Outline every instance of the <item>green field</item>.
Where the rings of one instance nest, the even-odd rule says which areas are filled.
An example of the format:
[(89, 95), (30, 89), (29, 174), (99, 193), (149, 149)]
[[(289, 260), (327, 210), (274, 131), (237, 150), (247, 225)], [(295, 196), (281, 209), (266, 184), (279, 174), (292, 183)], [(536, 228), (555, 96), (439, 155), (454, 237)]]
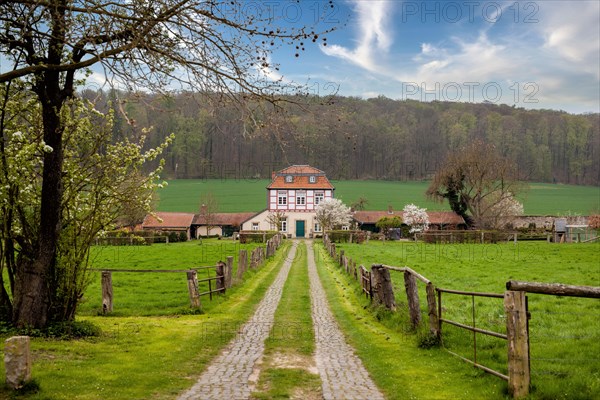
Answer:
[[(221, 212), (257, 212), (266, 208), (266, 187), (270, 181), (266, 180), (170, 180), (168, 186), (158, 191), (159, 199), (158, 211), (198, 212), (200, 195), (204, 193), (211, 193), (217, 198)], [(361, 197), (368, 199), (367, 210), (386, 210), (390, 204), (396, 210), (402, 209), (406, 204), (413, 203), (431, 210), (449, 210), (448, 205), (433, 202), (427, 199), (424, 194), (428, 186), (428, 182), (359, 181), (332, 181), (336, 189), (335, 196), (349, 205)], [(565, 215), (572, 214), (587, 215), (600, 211), (600, 187), (531, 183), (527, 191), (520, 196), (527, 215)]]
[[(282, 265), (289, 245), (284, 244), (274, 257), (256, 270), (249, 270), (245, 275), (243, 284), (234, 285), (225, 295), (210, 302), (207, 297), (202, 296), (203, 314), (190, 315), (189, 301), (185, 274), (157, 273), (153, 274), (113, 273), (114, 301), (115, 312), (109, 316), (101, 316), (99, 277), (94, 275), (94, 281), (85, 294), (86, 301), (76, 319), (91, 322), (103, 330), (100, 336), (76, 340), (45, 339), (37, 337), (31, 338), (32, 364), (32, 377), (40, 388), (22, 396), (0, 385), (0, 399), (64, 400), (77, 399), (103, 400), (108, 399), (173, 399), (193, 385), (208, 363), (239, 333), (238, 328), (249, 319)], [(208, 240), (199, 245), (199, 241), (134, 247), (96, 247), (92, 250), (97, 256), (94, 267), (105, 268), (158, 269), (185, 268), (211, 263), (227, 255), (232, 255), (235, 249), (215, 240)], [(4, 363), (0, 363), (0, 376), (5, 376)], [(8, 339), (7, 333), (2, 333), (0, 340)], [(0, 347), (0, 359), (4, 348)]]
[[(407, 242), (371, 242), (367, 244), (340, 244), (337, 249), (342, 249), (359, 264), (369, 266), (375, 263), (396, 266), (409, 266), (432, 281), (435, 286), (447, 289), (502, 294), (507, 280), (516, 280), (579, 285), (600, 286), (600, 244), (573, 244), (565, 245), (529, 242), (482, 245), (470, 244), (442, 245)], [(532, 399), (585, 399), (600, 398), (600, 337), (599, 333), (600, 301), (593, 299), (529, 294), (532, 391)], [(476, 326), (505, 334), (506, 326), (502, 299), (443, 294), (444, 318), (472, 326), (474, 305)], [(477, 361), (484, 365), (505, 373), (507, 360), (506, 342), (492, 337), (477, 334)], [(442, 329), (445, 347), (465, 357), (473, 359), (473, 333), (445, 324)], [(406, 302), (403, 273), (391, 272), (397, 304), (402, 311), (392, 317), (377, 317), (384, 323), (401, 331), (407, 327)], [(425, 299), (424, 287), (420, 285), (422, 320), (428, 321)], [(354, 296), (363, 297), (356, 283)]]
[[(231, 241), (205, 240), (166, 244), (154, 244), (150, 246), (93, 246), (91, 250), (92, 265), (94, 269), (163, 270), (185, 270), (196, 267), (213, 266), (219, 261), (225, 261), (228, 255), (234, 257), (233, 269), (234, 277), (237, 270), (239, 249), (246, 249), (248, 254), (259, 244), (241, 244)], [(189, 299), (187, 289), (187, 277), (185, 273), (154, 273), (112, 272), (114, 303), (114, 316), (170, 315), (189, 312)], [(100, 271), (93, 271), (91, 277), (91, 281), (79, 309), (79, 315), (96, 315), (102, 307)], [(215, 276), (214, 268), (198, 270), (198, 280)], [(209, 302), (207, 297), (201, 297), (205, 311), (212, 309), (220, 300)], [(208, 291), (208, 282), (199, 282), (199, 292)], [(247, 273), (252, 274), (254, 270)]]

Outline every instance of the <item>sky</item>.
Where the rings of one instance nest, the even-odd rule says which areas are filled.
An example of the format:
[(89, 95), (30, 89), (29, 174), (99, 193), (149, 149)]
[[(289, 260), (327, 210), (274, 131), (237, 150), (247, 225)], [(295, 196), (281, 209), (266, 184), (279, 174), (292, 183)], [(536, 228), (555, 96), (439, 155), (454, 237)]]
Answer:
[[(393, 99), (411, 99), (423, 101), (489, 102), (531, 109), (553, 109), (576, 113), (600, 112), (600, 0), (481, 1), (471, 0), (447, 1), (367, 0), (241, 0), (242, 12), (276, 18), (284, 27), (307, 26), (317, 31), (334, 30), (326, 36), (326, 46), (320, 37), (316, 43), (308, 42), (298, 58), (294, 47), (283, 46), (275, 50), (268, 61), (279, 66), (279, 70), (269, 68), (257, 72), (268, 79), (307, 85), (309, 92), (324, 96), (334, 94), (364, 98), (383, 96)], [(107, 75), (96, 65), (86, 83), (104, 87)], [(0, 58), (0, 70), (11, 67)], [(224, 7), (230, 2), (221, 0)]]
[(317, 14), (322, 16), (317, 28), (325, 29), (335, 26), (336, 30), (327, 36), (327, 45), (318, 44), (308, 48), (296, 60), (288, 49), (282, 48), (273, 54), (272, 61), (280, 64), (280, 73), (285, 80), (308, 84), (314, 94), (327, 95), (336, 90), (339, 95), (367, 98), (383, 96), (393, 99), (404, 99), (473, 102), (488, 102), (532, 109), (556, 109), (575, 113), (600, 112), (600, 0), (554, 1), (457, 1), (337, 0), (332, 7), (327, 1), (303, 0), (301, 8), (283, 1), (274, 6), (274, 11), (290, 22), (314, 23)]

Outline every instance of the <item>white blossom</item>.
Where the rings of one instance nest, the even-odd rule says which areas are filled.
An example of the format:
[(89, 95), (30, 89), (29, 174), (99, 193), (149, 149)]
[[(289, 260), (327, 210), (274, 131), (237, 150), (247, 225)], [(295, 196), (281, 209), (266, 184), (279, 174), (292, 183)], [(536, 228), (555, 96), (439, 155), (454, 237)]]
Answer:
[(430, 222), (425, 208), (421, 208), (413, 204), (409, 204), (404, 207), (403, 212), (403, 222), (411, 227), (410, 231), (411, 233), (418, 232), (422, 232), (428, 230)]
[(343, 204), (341, 200), (337, 199), (327, 199), (319, 204), (316, 209), (316, 218), (324, 229), (329, 230), (346, 225), (348, 225), (352, 217), (350, 208)]

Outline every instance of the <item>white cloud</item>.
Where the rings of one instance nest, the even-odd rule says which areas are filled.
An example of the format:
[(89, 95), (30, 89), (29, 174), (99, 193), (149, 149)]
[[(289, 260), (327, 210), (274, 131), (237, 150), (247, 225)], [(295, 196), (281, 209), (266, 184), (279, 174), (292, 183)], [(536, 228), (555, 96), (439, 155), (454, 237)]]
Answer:
[(321, 49), (327, 55), (344, 59), (370, 71), (377, 72), (380, 67), (379, 56), (388, 52), (393, 42), (392, 30), (389, 24), (391, 17), (391, 11), (393, 2), (380, 0), (374, 1), (354, 0), (354, 10), (358, 23), (358, 34), (357, 45), (353, 50), (339, 45), (334, 45), (322, 46)]
[(575, 69), (593, 75), (596, 79), (600, 80), (599, 62), (600, 58), (600, 26), (599, 22), (600, 14), (600, 2), (594, 1), (559, 2), (540, 2), (540, 17), (534, 27), (544, 37), (544, 47), (553, 52)]

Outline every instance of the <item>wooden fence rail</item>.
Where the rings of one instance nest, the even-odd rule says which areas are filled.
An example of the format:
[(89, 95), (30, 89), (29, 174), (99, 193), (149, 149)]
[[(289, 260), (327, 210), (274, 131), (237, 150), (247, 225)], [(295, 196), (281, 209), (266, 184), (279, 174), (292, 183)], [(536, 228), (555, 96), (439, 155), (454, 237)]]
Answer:
[[(187, 284), (191, 308), (201, 308), (201, 296), (208, 295), (211, 301), (213, 297), (213, 293), (224, 294), (228, 288), (231, 288), (233, 284), (233, 265), (234, 257), (228, 256), (225, 263), (221, 261), (213, 266), (205, 266), (186, 269), (91, 269), (89, 270), (101, 272), (102, 308), (104, 314), (112, 312), (114, 307), (113, 302), (113, 292), (112, 275), (114, 272), (125, 273), (186, 273)], [(250, 268), (257, 268), (264, 263), (266, 253), (270, 258), (274, 255), (276, 251), (282, 244), (282, 237), (279, 233), (267, 241), (266, 247), (257, 247), (252, 251)], [(243, 280), (243, 276), (247, 268), (248, 257), (246, 249), (240, 249), (238, 257), (238, 269), (235, 280), (237, 284)], [(215, 269), (215, 276), (201, 279), (198, 279), (198, 271)], [(203, 282), (208, 282), (208, 291), (199, 292), (199, 284)], [(213, 281), (215, 286), (213, 289)]]
[[(398, 267), (381, 264), (373, 264), (370, 271), (361, 264), (357, 269), (355, 262), (345, 254), (344, 250), (337, 251), (336, 245), (324, 234), (323, 244), (330, 257), (337, 262), (343, 271), (357, 279), (365, 296), (393, 311), (397, 309), (390, 271), (402, 272), (403, 276), (411, 324), (415, 327), (421, 323), (419, 293), (417, 289), (417, 281), (424, 283), (425, 287), (430, 332), (443, 342), (442, 325), (443, 323), (473, 332), (474, 353), (472, 361), (453, 352), (449, 352), (476, 367), (507, 381), (509, 394), (516, 399), (528, 396), (531, 382), (529, 347), (529, 315), (526, 293), (594, 298), (600, 298), (600, 287), (567, 285), (556, 283), (552, 284), (533, 282), (509, 281), (506, 285), (507, 290), (504, 294), (492, 293), (482, 293), (436, 288), (430, 280), (407, 266)], [(491, 336), (507, 341), (508, 360), (507, 365), (507, 375), (482, 365), (477, 360), (477, 333)], [(487, 297), (503, 299), (504, 311), (506, 318), (506, 334), (477, 327), (475, 321), (475, 297)], [(443, 318), (442, 293), (471, 296), (473, 305), (473, 323), (470, 325)]]

